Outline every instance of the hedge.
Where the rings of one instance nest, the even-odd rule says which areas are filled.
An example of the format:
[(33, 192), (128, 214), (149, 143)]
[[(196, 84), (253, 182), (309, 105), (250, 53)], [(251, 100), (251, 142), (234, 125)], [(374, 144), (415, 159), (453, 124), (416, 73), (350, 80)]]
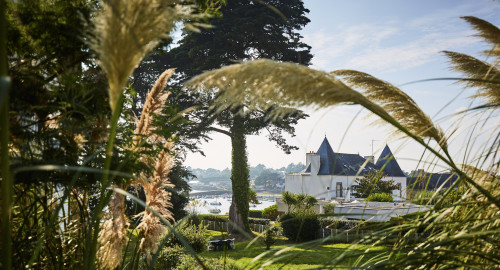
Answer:
[(385, 193), (372, 193), (374, 194), (370, 194), (365, 200), (366, 201), (383, 202), (393, 202), (393, 198), (391, 194)]
[(269, 225), (270, 223), (270, 219), (260, 218), (249, 218), (249, 223), (252, 224)]
[(283, 234), (291, 241), (301, 242), (308, 241), (316, 239), (317, 233), (320, 228), (320, 224), (317, 215), (296, 215), (298, 214), (284, 214), (280, 219), (283, 230)]
[(263, 211), (261, 210), (249, 210), (249, 218), (263, 218)]

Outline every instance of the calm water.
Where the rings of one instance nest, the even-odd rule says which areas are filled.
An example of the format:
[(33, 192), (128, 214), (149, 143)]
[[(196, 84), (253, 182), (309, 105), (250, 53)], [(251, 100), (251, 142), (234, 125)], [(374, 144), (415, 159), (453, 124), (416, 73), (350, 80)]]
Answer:
[[(214, 196), (207, 196), (203, 198), (196, 199), (196, 203), (195, 201), (194, 204), (192, 199), (186, 209), (190, 212), (194, 211), (199, 214), (216, 214), (218, 213), (210, 213), (210, 209), (218, 209), (222, 211), (219, 214), (223, 215), (224, 214), (228, 214), (231, 203), (230, 198), (221, 196), (216, 197)], [(271, 197), (264, 197), (263, 199), (259, 198), (259, 204), (250, 204), (250, 210), (262, 210), (272, 205), (276, 204), (275, 200)]]

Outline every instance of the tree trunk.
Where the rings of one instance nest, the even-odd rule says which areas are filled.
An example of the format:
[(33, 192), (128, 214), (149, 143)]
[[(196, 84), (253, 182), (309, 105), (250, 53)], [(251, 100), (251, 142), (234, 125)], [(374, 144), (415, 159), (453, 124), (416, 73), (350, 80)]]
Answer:
[(231, 180), (232, 184), (233, 198), (229, 214), (229, 218), (232, 223), (229, 232), (234, 233), (241, 233), (241, 231), (249, 232), (248, 216), (249, 208), (248, 198), (249, 182), (249, 175), (246, 148), (246, 142), (244, 124), (244, 118), (236, 114), (233, 119), (233, 124), (230, 130), (232, 135), (231, 137), (232, 147), (232, 163)]

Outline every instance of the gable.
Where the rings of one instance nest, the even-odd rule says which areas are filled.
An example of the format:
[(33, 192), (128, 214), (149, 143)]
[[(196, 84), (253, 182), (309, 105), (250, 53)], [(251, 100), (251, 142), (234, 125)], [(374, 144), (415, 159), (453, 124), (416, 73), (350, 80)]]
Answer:
[[(326, 137), (325, 137), (317, 152), (320, 157), (320, 166), (319, 170), (318, 175), (343, 175), (348, 176), (363, 175), (371, 171), (378, 170), (374, 163), (368, 162), (362, 170), (361, 167), (366, 161), (366, 159), (357, 154), (335, 153), (332, 149)], [(311, 168), (309, 163), (305, 171), (307, 173), (311, 173)], [(361, 172), (357, 173), (361, 169)]]
[(401, 169), (390, 149), (387, 144), (386, 145), (377, 161), (376, 166), (379, 170), (383, 168), (385, 173), (389, 176), (398, 177), (407, 177)]

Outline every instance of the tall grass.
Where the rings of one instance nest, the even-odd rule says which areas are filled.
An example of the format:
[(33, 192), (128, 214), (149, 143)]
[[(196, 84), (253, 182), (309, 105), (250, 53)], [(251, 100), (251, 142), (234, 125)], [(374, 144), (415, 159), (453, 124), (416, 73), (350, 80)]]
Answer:
[[(97, 53), (97, 61), (106, 75), (111, 116), (104, 122), (108, 124), (107, 139), (98, 138), (99, 143), (104, 139), (103, 148), (93, 147), (82, 139), (74, 151), (90, 151), (90, 155), (80, 155), (78, 162), (79, 166), (54, 165), (16, 166), (14, 174), (39, 173), (47, 176), (46, 181), (13, 184), (10, 169), (9, 155), (24, 155), (22, 151), (9, 144), (9, 115), (5, 44), (5, 1), (0, 1), (0, 26), (1, 40), (0, 44), (1, 114), (0, 118), (2, 197), (1, 268), (56, 269), (114, 269), (119, 268), (134, 269), (152, 267), (162, 233), (168, 227), (170, 233), (177, 234), (171, 225), (171, 214), (166, 208), (170, 202), (170, 194), (165, 190), (170, 186), (167, 177), (173, 161), (173, 144), (171, 138), (165, 138), (151, 132), (151, 119), (164, 105), (166, 97), (163, 91), (166, 81), (173, 71), (168, 71), (150, 95), (146, 106), (135, 133), (125, 126), (133, 122), (128, 113), (123, 111), (123, 104), (127, 99), (124, 94), (130, 75), (145, 55), (155, 47), (162, 39), (167, 37), (177, 21), (185, 19), (196, 19), (201, 16), (192, 13), (192, 7), (180, 1), (111, 0), (98, 3), (99, 10), (93, 17), (92, 28), (88, 37), (91, 49)], [(129, 227), (128, 217), (124, 215), (126, 197), (136, 201), (146, 208), (139, 223)], [(141, 184), (146, 192), (147, 204), (123, 191), (133, 181)], [(55, 116), (44, 129), (65, 132)], [(78, 183), (80, 175), (94, 175), (98, 183)], [(39, 149), (44, 146), (43, 141), (33, 143), (34, 155), (41, 156)], [(49, 178), (56, 174), (66, 177), (65, 181), (59, 183)], [(138, 172), (129, 170), (126, 162), (134, 162)], [(148, 168), (140, 168), (141, 164), (149, 165)], [(17, 247), (12, 257), (12, 246)], [(126, 135), (131, 135), (134, 139), (128, 139)], [(13, 187), (15, 196), (11, 196)], [(117, 165), (117, 160), (124, 162)]]

